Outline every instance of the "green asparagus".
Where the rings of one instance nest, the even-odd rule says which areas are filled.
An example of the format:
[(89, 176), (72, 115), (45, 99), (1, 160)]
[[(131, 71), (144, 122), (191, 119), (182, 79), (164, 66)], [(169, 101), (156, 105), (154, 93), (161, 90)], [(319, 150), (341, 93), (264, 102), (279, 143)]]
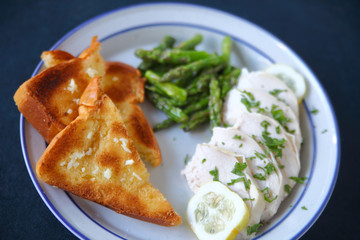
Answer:
[(231, 88), (237, 84), (238, 77), (240, 76), (241, 72), (241, 70), (237, 68), (232, 68), (228, 73), (223, 75), (219, 77), (219, 80), (221, 84), (221, 98), (225, 98), (226, 94), (231, 90)]
[[(206, 97), (199, 100), (199, 101), (194, 103), (187, 106), (183, 111), (186, 114), (191, 114), (200, 110), (207, 106), (208, 106), (209, 101), (209, 97)], [(154, 131), (158, 131), (172, 126), (177, 123), (175, 121), (169, 118), (155, 125), (153, 129)]]
[(227, 36), (223, 39), (222, 46), (222, 55), (225, 59), (228, 65), (230, 62), (231, 47), (232, 43), (231, 38), (228, 36)]
[(211, 131), (216, 126), (221, 126), (221, 112), (222, 106), (221, 93), (218, 80), (216, 78), (212, 78), (210, 82), (210, 87), (209, 85), (210, 91), (209, 105), (210, 113), (210, 127)]
[(180, 126), (184, 131), (190, 131), (194, 129), (199, 126), (199, 125), (208, 121), (209, 119), (210, 111), (207, 107), (206, 109), (199, 111), (193, 114), (188, 121)]
[(192, 38), (188, 40), (182, 42), (177, 46), (174, 48), (185, 50), (193, 50), (196, 46), (202, 42), (202, 35), (198, 34)]
[(174, 49), (162, 51), (160, 50), (150, 50), (138, 49), (134, 52), (137, 57), (141, 58), (146, 61), (147, 60), (157, 62), (163, 64), (172, 64), (177, 65), (190, 63), (201, 59), (207, 58), (211, 55), (204, 51), (186, 50)]
[(225, 62), (224, 58), (221, 56), (213, 56), (208, 58), (207, 58), (196, 61), (189, 64), (177, 67), (171, 70), (162, 76), (161, 81), (162, 82), (167, 82), (171, 81), (175, 79), (187, 79), (194, 76), (201, 70), (205, 68), (215, 67), (216, 66)]
[[(160, 51), (164, 50), (168, 48), (172, 48), (175, 42), (175, 40), (173, 37), (169, 36), (165, 36), (162, 40), (160, 44), (156, 47), (155, 46), (154, 50), (160, 50)], [(144, 71), (145, 71), (149, 69), (153, 66), (153, 61), (147, 60), (143, 60), (138, 67), (139, 70)]]
[(188, 120), (188, 116), (179, 108), (172, 105), (167, 99), (156, 93), (152, 92), (148, 92), (147, 95), (148, 99), (153, 103), (155, 107), (164, 112), (168, 117), (177, 122), (182, 123), (187, 121)]
[(146, 79), (153, 85), (154, 85), (156, 90), (157, 89), (161, 91), (156, 91), (161, 94), (163, 93), (169, 97), (175, 100), (176, 102), (185, 103), (187, 97), (187, 93), (185, 89), (179, 87), (171, 83), (163, 83), (159, 82), (160, 80), (160, 76), (150, 70), (146, 70), (145, 75)]

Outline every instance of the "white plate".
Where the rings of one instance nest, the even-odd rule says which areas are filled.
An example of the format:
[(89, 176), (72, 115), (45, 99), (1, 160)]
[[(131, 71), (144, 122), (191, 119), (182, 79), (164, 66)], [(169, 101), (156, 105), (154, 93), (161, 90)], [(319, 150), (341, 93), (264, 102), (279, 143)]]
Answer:
[[(283, 202), (277, 215), (262, 228), (257, 238), (262, 239), (286, 239), (299, 238), (316, 221), (328, 202), (336, 181), (340, 159), (339, 133), (334, 112), (329, 100), (319, 81), (306, 64), (288, 47), (274, 36), (250, 22), (227, 13), (201, 6), (182, 4), (163, 3), (139, 5), (115, 10), (96, 17), (82, 24), (60, 39), (52, 48), (65, 50), (76, 55), (88, 46), (92, 36), (97, 35), (102, 43), (102, 53), (105, 59), (125, 62), (135, 67), (141, 61), (134, 56), (134, 50), (138, 48), (152, 49), (166, 35), (174, 36), (179, 41), (190, 38), (197, 33), (203, 34), (204, 40), (199, 49), (205, 49), (211, 52), (220, 52), (222, 38), (226, 35), (230, 35), (234, 42), (232, 54), (232, 64), (239, 67), (244, 66), (252, 70), (260, 70), (274, 62), (286, 63), (294, 67), (306, 77), (309, 90), (301, 108), (301, 126), (303, 130), (304, 144), (301, 153), (302, 168), (300, 175), (310, 178), (305, 184), (296, 187), (290, 196)], [(186, 205), (192, 194), (180, 172), (183, 168), (185, 155), (194, 153), (196, 144), (209, 141), (210, 135), (207, 126), (192, 133), (184, 133), (177, 127), (156, 134), (163, 156), (163, 164), (156, 168), (149, 168), (150, 180), (168, 199), (175, 209), (183, 218), (183, 225), (171, 228), (162, 227), (120, 215), (106, 208), (45, 184), (36, 177), (35, 170), (36, 163), (46, 147), (45, 142), (35, 129), (20, 116), (20, 131), (23, 154), (31, 178), (40, 196), (52, 212), (73, 234), (82, 239), (196, 239), (186, 222), (185, 215)], [(146, 102), (142, 106), (151, 124), (157, 123), (166, 117)], [(309, 112), (314, 108), (319, 109), (319, 114), (313, 115)], [(40, 62), (33, 75), (37, 74), (42, 64)], [(304, 205), (308, 210), (300, 209)], [(327, 133), (321, 133), (325, 128)]]

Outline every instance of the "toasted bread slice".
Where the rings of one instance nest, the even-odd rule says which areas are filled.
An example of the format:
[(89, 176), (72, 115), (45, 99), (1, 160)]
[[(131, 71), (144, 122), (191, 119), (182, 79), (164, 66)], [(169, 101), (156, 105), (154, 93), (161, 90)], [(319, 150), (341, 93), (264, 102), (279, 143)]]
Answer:
[(81, 54), (79, 58), (70, 58), (70, 55), (63, 54), (63, 52), (56, 54), (70, 60), (60, 63), (60, 59), (51, 59), (59, 63), (45, 70), (22, 84), (16, 92), (14, 98), (19, 110), (33, 127), (37, 129), (47, 142), (51, 141), (53, 137), (78, 116), (78, 102), (80, 97), (90, 81), (92, 77), (100, 76), (104, 76), (104, 65), (103, 60), (100, 54), (100, 44), (95, 37), (92, 41), (91, 46)]
[(145, 79), (141, 77), (141, 74), (139, 70), (123, 63), (117, 62), (106, 62), (105, 65), (106, 71), (105, 76), (101, 84), (104, 91), (112, 100), (119, 110), (124, 121), (129, 134), (133, 140), (136, 148), (144, 161), (148, 162), (154, 166), (158, 166), (161, 162), (161, 152), (152, 129), (139, 105), (137, 103), (143, 102), (144, 98), (144, 89)]
[(54, 138), (43, 154), (37, 164), (36, 169), (38, 177), (49, 184), (55, 186), (79, 196), (101, 204), (117, 212), (135, 218), (165, 226), (175, 226), (181, 223), (181, 218), (162, 194), (149, 183), (149, 175), (139, 156), (122, 120), (120, 113), (109, 97), (100, 90), (98, 78), (94, 78), (86, 89), (80, 101), (79, 116)]
[(43, 61), (46, 68), (49, 68), (61, 63), (65, 62), (74, 58), (75, 58), (74, 56), (67, 52), (60, 50), (54, 50), (50, 51), (45, 51), (41, 54), (41, 58)]
[[(142, 78), (139, 70), (129, 65), (118, 62), (105, 62), (105, 75), (101, 82), (101, 86), (104, 91), (112, 100), (121, 112), (124, 121), (130, 135), (134, 142), (135, 146), (143, 160), (154, 166), (158, 166), (162, 161), (161, 152), (152, 129), (140, 107), (135, 103), (140, 103), (144, 101), (144, 90), (145, 78)], [(72, 57), (61, 51), (47, 51), (42, 54), (42, 58), (46, 66), (52, 67), (53, 66), (67, 60)]]

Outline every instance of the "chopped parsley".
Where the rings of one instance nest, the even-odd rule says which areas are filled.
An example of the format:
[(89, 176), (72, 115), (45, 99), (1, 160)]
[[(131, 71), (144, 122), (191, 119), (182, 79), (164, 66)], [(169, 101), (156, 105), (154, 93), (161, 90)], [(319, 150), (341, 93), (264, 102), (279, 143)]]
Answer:
[(226, 184), (228, 185), (234, 185), (236, 183), (244, 180), (244, 177), (240, 177), (242, 178), (231, 179), (231, 182), (229, 183)]
[(278, 125), (276, 128), (276, 133), (279, 134), (280, 134), (280, 127)]
[(261, 160), (264, 160), (262, 159), (267, 158), (267, 156), (265, 155), (266, 154), (260, 153), (256, 151), (255, 154), (255, 156)]
[(242, 136), (240, 135), (236, 135), (232, 138), (235, 139), (242, 140)]
[(254, 198), (243, 198), (243, 201), (254, 201), (256, 199)]
[(263, 170), (264, 172), (264, 174), (258, 173), (254, 174), (253, 177), (258, 179), (262, 181), (265, 181), (267, 176), (269, 176), (273, 171), (277, 171), (276, 170), (273, 164), (269, 163), (264, 167), (265, 168), (259, 167), (258, 168)]
[(273, 198), (271, 200), (271, 195), (269, 191), (268, 187), (267, 187), (262, 190), (260, 191), (263, 192), (264, 196), (264, 199), (268, 202), (270, 203), (277, 199), (278, 195), (277, 195)]
[(272, 105), (271, 112), (272, 117), (277, 121), (279, 122), (281, 126), (283, 126), (286, 131), (290, 133), (294, 133), (296, 131), (294, 130), (290, 130), (287, 125), (290, 121), (291, 123), (291, 119), (286, 117), (282, 109), (278, 108), (280, 107), (276, 105)]
[(270, 126), (270, 123), (265, 120), (263, 121), (262, 121), (260, 125), (263, 127), (264, 127), (264, 131), (263, 134), (270, 135), (270, 134), (267, 130), (268, 126)]
[(269, 175), (273, 172), (277, 170), (275, 169), (274, 165), (272, 163), (268, 163), (265, 167), (266, 171), (266, 174)]
[(282, 92), (287, 92), (286, 88), (285, 90), (278, 89), (274, 89), (274, 90), (269, 92), (270, 94), (276, 97), (278, 97), (278, 95)]
[(189, 154), (187, 154), (184, 161), (185, 165), (187, 164), (189, 158)]
[(219, 173), (217, 168), (215, 165), (215, 169), (210, 171), (209, 170), (209, 174), (213, 176), (213, 181), (219, 181)]
[(280, 139), (272, 138), (268, 136), (267, 135), (265, 131), (264, 131), (262, 135), (265, 141), (264, 140), (264, 145), (270, 149), (275, 155), (275, 157), (282, 157), (282, 150), (284, 147), (285, 139)]
[(253, 177), (259, 180), (264, 181), (266, 180), (266, 175), (264, 175), (260, 173), (257, 173), (253, 175)]
[(244, 173), (241, 171), (245, 170), (247, 166), (246, 162), (242, 163), (236, 162), (234, 166), (234, 168), (231, 172), (239, 176), (244, 176)]
[(291, 189), (290, 185), (286, 184), (285, 186), (284, 184), (284, 189), (286, 193), (290, 194), (291, 190)]
[(222, 145), (225, 145), (225, 142), (221, 142)]
[(248, 111), (249, 112), (251, 112), (251, 108), (254, 108), (259, 107), (260, 103), (259, 101), (255, 101), (255, 99), (252, 93), (248, 92), (244, 90), (244, 91), (241, 92), (245, 94), (242, 94), (241, 104), (242, 103), (243, 103)]
[(229, 185), (233, 185), (238, 182), (242, 182), (240, 181), (244, 182), (245, 189), (248, 190), (250, 189), (251, 181), (250, 179), (246, 180), (245, 177), (239, 177), (241, 178), (231, 179), (231, 182), (226, 184)]
[(306, 177), (290, 177), (288, 178), (298, 183), (303, 184), (305, 180), (309, 179)]
[(319, 110), (318, 109), (315, 109), (311, 110), (311, 113), (314, 114), (314, 115), (319, 113)]
[(302, 206), (301, 209), (305, 210), (309, 210), (305, 207), (307, 206)]
[(239, 146), (239, 148), (243, 147), (243, 146), (242, 142)]
[(207, 160), (206, 159), (207, 158), (202, 159), (202, 163), (203, 163)]
[(321, 132), (323, 134), (327, 132), (329, 130), (325, 129)]
[(245, 184), (245, 189), (248, 190), (250, 189), (251, 181), (249, 178), (246, 182), (245, 178), (243, 178), (244, 186)]
[(248, 226), (247, 229), (247, 234), (249, 237), (252, 233), (256, 233), (258, 232), (260, 227), (263, 226), (261, 223), (257, 223), (259, 224), (255, 224), (251, 226)]

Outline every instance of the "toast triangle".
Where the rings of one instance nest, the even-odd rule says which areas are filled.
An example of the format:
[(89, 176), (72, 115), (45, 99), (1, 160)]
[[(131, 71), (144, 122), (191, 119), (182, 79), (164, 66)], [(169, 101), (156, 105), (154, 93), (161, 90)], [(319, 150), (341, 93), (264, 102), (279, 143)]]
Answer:
[(59, 63), (43, 71), (25, 82), (19, 87), (14, 96), (15, 102), (19, 110), (27, 120), (43, 137), (49, 143), (55, 135), (59, 132), (73, 120), (78, 116), (78, 103), (79, 99), (92, 77), (103, 76), (105, 71), (102, 57), (100, 54), (100, 44), (94, 36), (89, 48), (82, 53), (79, 58), (70, 59), (70, 55), (67, 55), (62, 52), (57, 54), (69, 59), (60, 63), (60, 59), (52, 59)]
[[(154, 166), (158, 166), (162, 161), (161, 152), (153, 131), (138, 103), (144, 102), (144, 92), (145, 78), (142, 78), (139, 70), (127, 64), (119, 62), (105, 62), (105, 75), (100, 83), (101, 87), (119, 109), (129, 134), (133, 141), (139, 153), (142, 160), (149, 163)], [(59, 64), (74, 58), (71, 54), (58, 50), (51, 51), (46, 51), (42, 53), (41, 57), (46, 67), (53, 67)], [(80, 57), (84, 57), (89, 54), (84, 53), (90, 51), (86, 50)], [(93, 47), (88, 49), (95, 49)]]
[(108, 96), (100, 88), (98, 78), (94, 78), (89, 84), (80, 100), (79, 116), (58, 134), (51, 142), (37, 163), (36, 171), (39, 178), (47, 183), (79, 196), (103, 205), (121, 214), (164, 226), (175, 226), (181, 223), (181, 218), (162, 194), (149, 183), (149, 175), (134, 146), (132, 141), (129, 137), (119, 111)]

